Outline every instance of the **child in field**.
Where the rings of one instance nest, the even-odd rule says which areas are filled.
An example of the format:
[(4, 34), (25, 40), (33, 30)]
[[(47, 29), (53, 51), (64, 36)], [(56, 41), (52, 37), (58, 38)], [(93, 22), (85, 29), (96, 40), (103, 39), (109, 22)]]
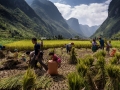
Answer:
[(61, 65), (61, 59), (55, 54), (53, 53), (55, 52), (51, 52), (50, 51), (49, 56), (51, 56), (52, 60), (57, 62), (58, 66), (58, 69)]
[(112, 48), (111, 41), (108, 41), (106, 44), (106, 50), (108, 53), (109, 55), (110, 50), (111, 46)]
[(25, 55), (23, 53), (21, 60), (25, 62), (26, 60)]

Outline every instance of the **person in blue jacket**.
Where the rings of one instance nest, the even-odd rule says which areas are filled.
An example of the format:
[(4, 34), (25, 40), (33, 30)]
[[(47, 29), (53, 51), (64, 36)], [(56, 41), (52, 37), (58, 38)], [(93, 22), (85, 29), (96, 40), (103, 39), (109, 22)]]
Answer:
[(100, 48), (104, 50), (104, 41), (101, 37), (99, 38)]

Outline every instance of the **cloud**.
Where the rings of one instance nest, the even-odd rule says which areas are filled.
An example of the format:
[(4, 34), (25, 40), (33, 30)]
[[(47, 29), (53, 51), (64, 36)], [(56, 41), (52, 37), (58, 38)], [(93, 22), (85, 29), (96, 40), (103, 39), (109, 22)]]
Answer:
[(80, 24), (86, 25), (86, 24), (90, 26), (97, 25), (98, 25), (102, 24), (105, 19), (107, 18), (108, 14), (108, 7), (111, 0), (107, 0), (106, 2), (102, 3), (92, 3), (88, 5), (82, 4), (78, 5), (73, 7), (69, 5), (59, 3), (55, 3), (55, 4), (61, 13), (64, 18), (67, 19), (71, 18), (73, 17), (78, 19)]

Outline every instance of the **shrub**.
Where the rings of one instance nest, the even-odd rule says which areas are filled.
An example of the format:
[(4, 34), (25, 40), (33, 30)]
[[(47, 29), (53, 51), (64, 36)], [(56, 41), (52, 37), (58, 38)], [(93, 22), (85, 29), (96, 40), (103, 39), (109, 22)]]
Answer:
[(118, 60), (117, 57), (112, 57), (114, 58), (110, 59), (110, 63), (113, 64), (118, 64)]
[(103, 50), (99, 50), (101, 51), (97, 51), (93, 56), (98, 59), (98, 58), (102, 56), (105, 57), (106, 56), (106, 52)]
[(79, 75), (84, 77), (86, 75), (87, 71), (87, 66), (85, 64), (81, 63), (79, 65), (78, 63), (76, 67), (79, 74)]
[(33, 70), (29, 68), (28, 69), (24, 76), (22, 80), (22, 90), (31, 90), (35, 89), (36, 81), (35, 83), (36, 79), (36, 76), (34, 70)]
[(95, 76), (98, 78), (96, 78), (98, 82), (97, 88), (98, 86), (99, 90), (100, 88), (103, 89), (104, 89), (104, 88), (106, 81), (106, 69), (105, 64), (106, 66), (105, 58), (102, 56), (98, 58), (97, 64), (98, 70), (98, 74)]
[(15, 75), (5, 78), (1, 79), (0, 82), (0, 90), (40, 90), (41, 88), (45, 88), (49, 87), (51, 83), (51, 79), (49, 77), (45, 76), (37, 77), (32, 69), (29, 68), (26, 72), (25, 74), (19, 74)]
[(116, 79), (120, 77), (120, 67), (118, 66), (112, 65), (108, 65), (107, 67), (107, 71), (108, 75), (110, 78), (115, 80)]
[(23, 74), (20, 74), (12, 76), (5, 78), (1, 79), (0, 82), (0, 90), (9, 90), (7, 89), (12, 90), (21, 90), (21, 82), (19, 81), (23, 76)]
[(116, 52), (118, 53), (115, 53), (115, 56), (118, 60), (119, 62), (120, 56), (120, 52)]
[(86, 55), (83, 61), (85, 65), (89, 66), (89, 67), (93, 65), (94, 59), (91, 55)]
[(69, 90), (79, 90), (83, 89), (85, 85), (85, 81), (84, 78), (77, 74), (78, 73), (73, 72), (72, 74), (71, 72), (68, 76), (68, 80)]
[(119, 83), (120, 79), (120, 67), (118, 66), (112, 65), (108, 65), (107, 67), (107, 71), (109, 78), (106, 84), (105, 89), (110, 90), (120, 90), (120, 81)]
[(75, 48), (73, 47), (70, 53), (70, 58), (69, 63), (72, 64), (76, 64), (77, 63), (77, 59), (75, 51)]

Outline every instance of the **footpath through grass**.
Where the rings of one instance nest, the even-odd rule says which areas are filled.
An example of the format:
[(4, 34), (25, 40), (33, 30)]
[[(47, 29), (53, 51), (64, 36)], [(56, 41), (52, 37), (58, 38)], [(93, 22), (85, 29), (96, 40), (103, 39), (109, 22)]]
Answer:
[[(91, 48), (91, 42), (89, 41), (79, 41), (75, 40), (77, 41), (73, 40), (46, 40), (42, 41), (44, 42), (44, 49), (52, 48), (56, 48), (65, 47), (65, 43), (66, 44), (73, 42), (74, 43), (76, 48)], [(22, 41), (17, 41), (10, 43), (5, 44), (6, 48), (10, 50), (18, 49), (19, 50), (33, 50), (33, 46), (34, 46), (31, 41), (32, 40), (20, 40)], [(116, 48), (120, 48), (120, 41), (112, 41), (112, 46)], [(40, 41), (37, 42), (40, 43)]]

